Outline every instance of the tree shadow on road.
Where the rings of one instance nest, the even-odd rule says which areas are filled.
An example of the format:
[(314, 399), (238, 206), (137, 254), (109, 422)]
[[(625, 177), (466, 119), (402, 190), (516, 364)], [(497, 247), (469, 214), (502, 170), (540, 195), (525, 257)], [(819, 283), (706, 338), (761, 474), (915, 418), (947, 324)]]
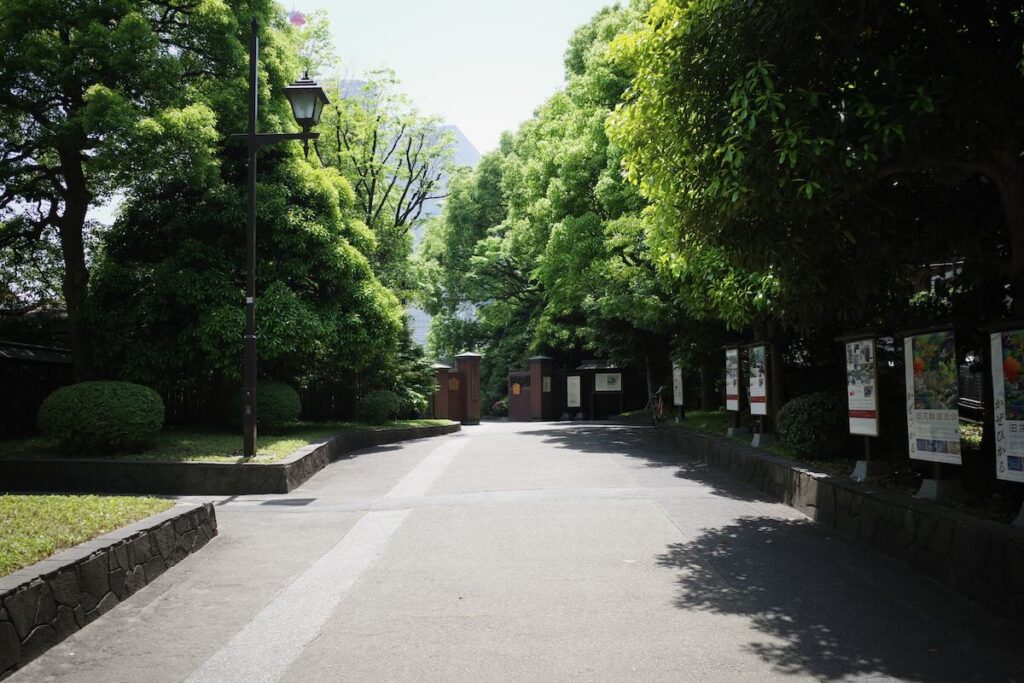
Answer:
[(840, 542), (826, 540), (811, 522), (781, 520), (767, 517), (744, 517), (722, 528), (706, 531), (694, 541), (670, 545), (657, 561), (662, 566), (680, 570), (676, 607), (743, 617), (766, 638), (750, 642), (744, 647), (783, 674), (802, 674), (830, 680), (857, 677), (888, 677), (918, 681), (1008, 681), (1021, 674), (1018, 658), (999, 664), (976, 652), (877, 589), (836, 560)]
[(643, 468), (676, 468), (675, 477), (704, 485), (712, 490), (715, 495), (735, 500), (766, 502), (777, 502), (765, 494), (680, 452), (669, 444), (655, 438), (650, 427), (639, 427), (610, 424), (596, 425), (579, 424), (557, 429), (540, 429), (527, 432), (532, 435), (544, 437), (544, 442), (560, 448), (589, 453), (621, 456), (638, 461)]

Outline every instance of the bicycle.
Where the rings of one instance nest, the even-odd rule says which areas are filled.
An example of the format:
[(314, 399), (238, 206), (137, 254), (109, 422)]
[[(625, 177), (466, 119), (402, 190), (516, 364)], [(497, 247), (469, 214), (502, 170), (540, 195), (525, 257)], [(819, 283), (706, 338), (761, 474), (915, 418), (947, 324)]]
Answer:
[(645, 409), (650, 415), (651, 422), (652, 426), (656, 427), (659, 421), (664, 420), (664, 402), (661, 395), (666, 386), (662, 385), (653, 393), (649, 397), (648, 403)]

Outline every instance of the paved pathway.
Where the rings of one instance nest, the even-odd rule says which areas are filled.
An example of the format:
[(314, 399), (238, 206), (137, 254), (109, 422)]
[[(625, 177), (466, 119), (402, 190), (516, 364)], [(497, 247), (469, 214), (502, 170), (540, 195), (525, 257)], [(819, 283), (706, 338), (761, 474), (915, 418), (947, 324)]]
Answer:
[(378, 448), (332, 465), (292, 495), (227, 498), (216, 502), (221, 535), (207, 547), (13, 677), (11, 681), (504, 681), (744, 681), (850, 679), (933, 681), (1024, 680), (1024, 642), (1018, 629), (861, 546), (829, 537), (799, 514), (648, 442), (643, 429), (591, 424), (491, 424), (465, 429), (461, 434)]

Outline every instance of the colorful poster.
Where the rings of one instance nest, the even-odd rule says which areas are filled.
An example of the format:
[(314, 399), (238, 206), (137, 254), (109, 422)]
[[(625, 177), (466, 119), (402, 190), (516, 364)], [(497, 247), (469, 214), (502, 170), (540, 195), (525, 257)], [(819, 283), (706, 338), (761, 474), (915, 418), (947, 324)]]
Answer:
[(751, 415), (767, 415), (767, 375), (766, 371), (767, 353), (767, 347), (763, 345), (750, 347), (748, 389), (750, 411)]
[(725, 375), (726, 407), (728, 411), (739, 411), (739, 349), (726, 349), (726, 371)]
[(673, 391), (673, 406), (683, 406), (684, 395), (683, 394), (683, 388), (682, 369), (678, 362), (673, 362), (672, 365)]
[(909, 337), (904, 341), (907, 402), (909, 458), (951, 464), (962, 464), (959, 434), (957, 366), (953, 332), (938, 332)]
[(581, 408), (581, 380), (580, 376), (567, 376), (567, 408)]
[(595, 376), (595, 392), (618, 392), (622, 391), (621, 373), (597, 373)]
[(1011, 481), (1024, 482), (1024, 329), (991, 334), (991, 346), (995, 440), (997, 463), (997, 478)]
[(876, 358), (876, 344), (874, 339), (862, 339), (846, 343), (846, 360), (849, 428), (851, 434), (877, 437), (879, 433)]

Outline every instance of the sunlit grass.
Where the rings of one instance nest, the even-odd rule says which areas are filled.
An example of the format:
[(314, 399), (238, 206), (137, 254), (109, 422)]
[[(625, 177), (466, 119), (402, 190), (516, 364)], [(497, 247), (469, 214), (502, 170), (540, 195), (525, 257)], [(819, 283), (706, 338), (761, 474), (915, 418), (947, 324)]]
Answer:
[[(240, 432), (189, 428), (168, 428), (159, 434), (150, 448), (140, 452), (121, 454), (112, 457), (135, 461), (244, 463), (242, 456), (242, 440)], [(282, 429), (276, 434), (260, 434), (257, 441), (257, 456), (252, 462), (265, 464), (281, 460), (300, 448), (348, 431), (380, 430), (407, 427), (422, 427), (452, 424), (449, 420), (420, 419), (397, 421), (376, 425), (346, 422), (320, 423), (300, 423)], [(59, 451), (50, 439), (40, 436), (36, 437), (0, 441), (0, 459), (47, 459), (68, 457)]]
[(66, 549), (172, 507), (173, 501), (145, 497), (84, 495), (78, 496), (48, 495), (1, 495), (0, 500), (0, 577), (48, 557), (61, 550)]

